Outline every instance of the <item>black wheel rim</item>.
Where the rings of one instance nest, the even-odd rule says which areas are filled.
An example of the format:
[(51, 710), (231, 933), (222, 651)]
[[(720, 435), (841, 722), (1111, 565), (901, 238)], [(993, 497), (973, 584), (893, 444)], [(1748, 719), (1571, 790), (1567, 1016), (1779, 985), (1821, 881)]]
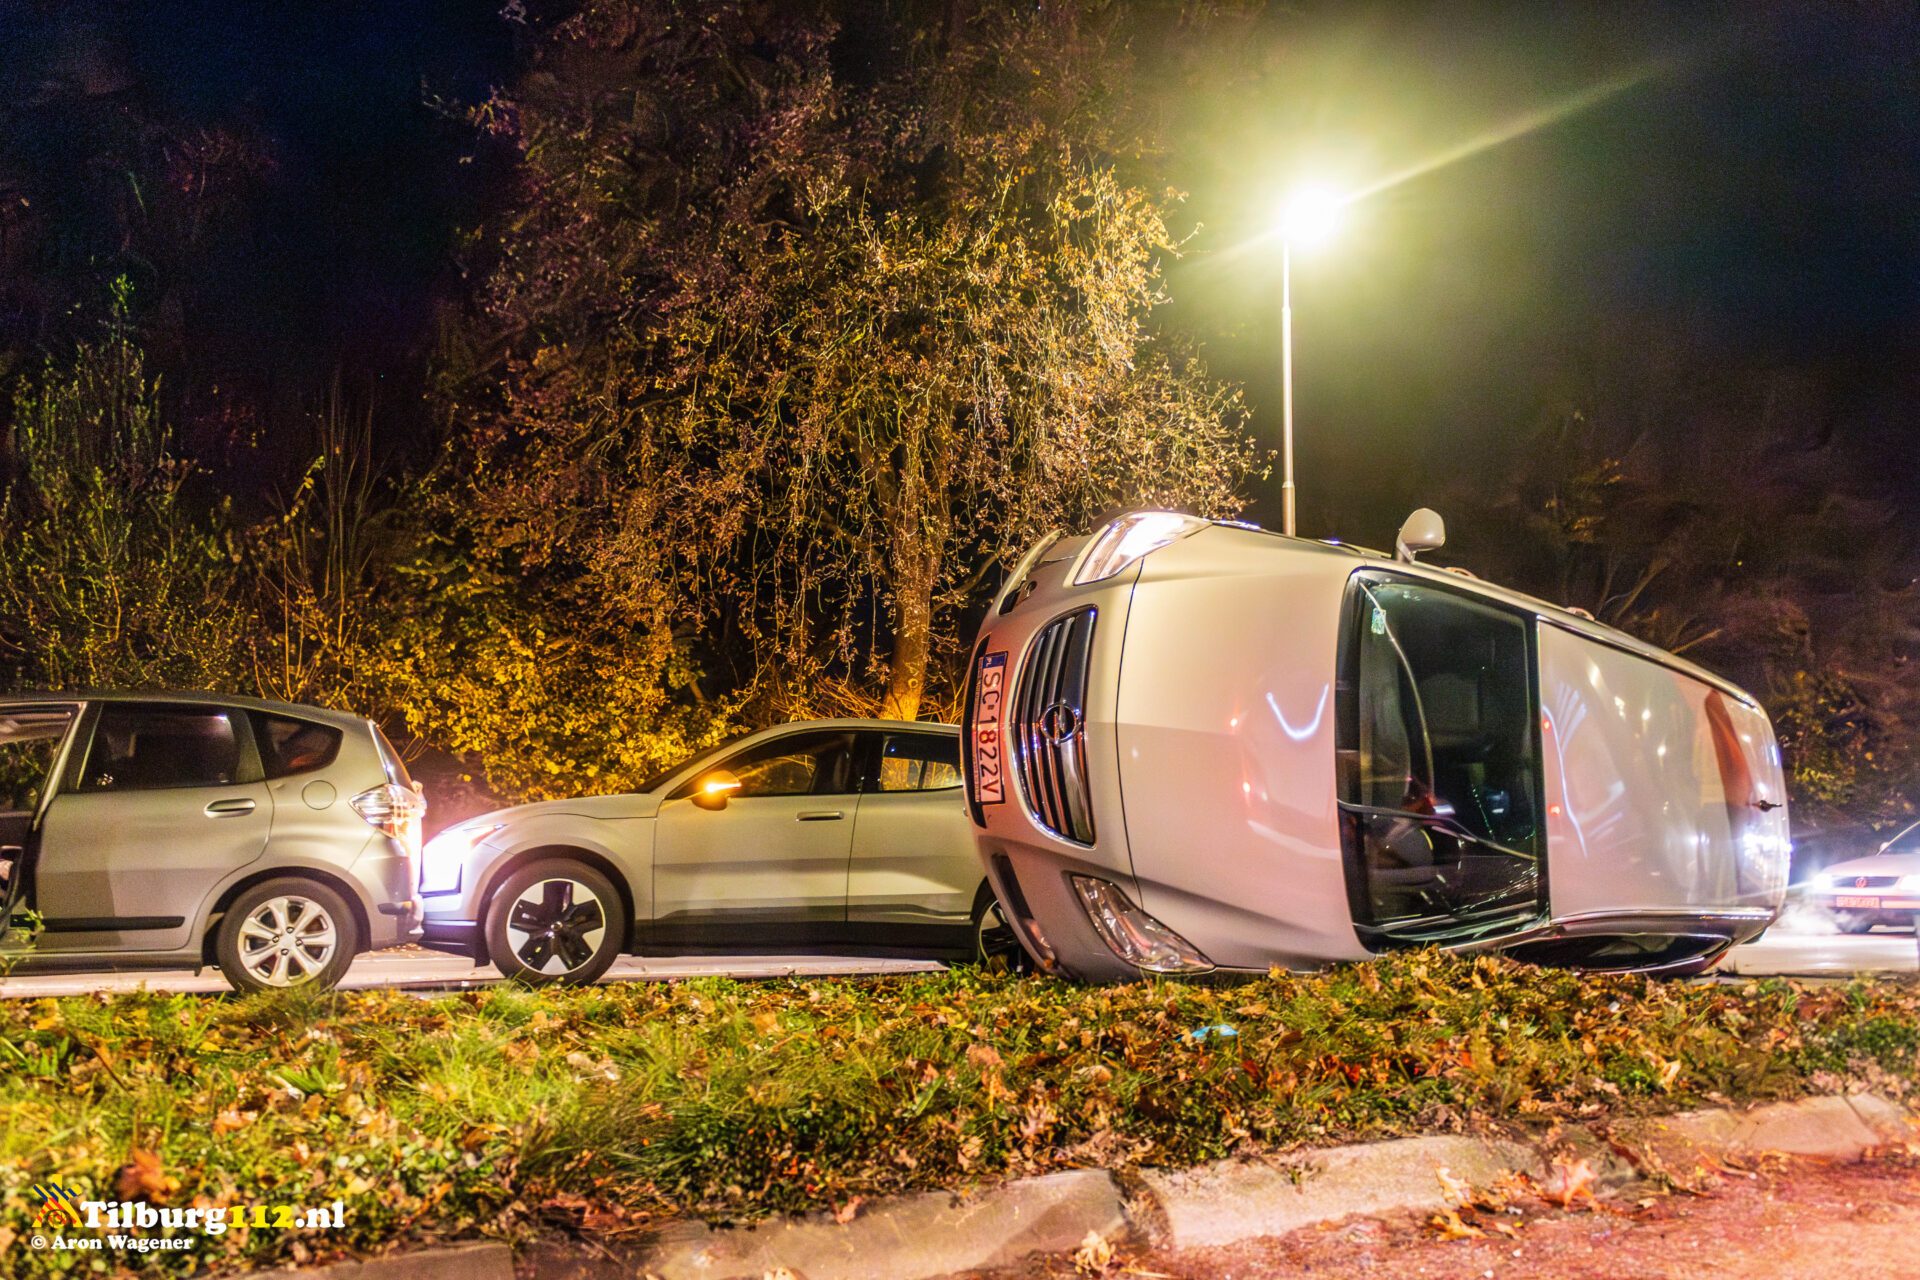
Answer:
[(507, 941), (516, 959), (529, 970), (547, 976), (563, 976), (586, 967), (599, 952), (607, 933), (607, 920), (598, 897), (588, 885), (569, 878), (551, 878), (534, 883), (521, 892), (510, 908), (507, 924)]

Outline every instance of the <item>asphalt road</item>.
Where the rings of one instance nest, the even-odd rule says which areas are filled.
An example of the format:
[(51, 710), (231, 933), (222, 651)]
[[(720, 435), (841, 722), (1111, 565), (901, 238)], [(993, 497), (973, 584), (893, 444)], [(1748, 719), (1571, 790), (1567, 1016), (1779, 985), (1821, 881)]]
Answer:
[[(942, 967), (938, 962), (825, 956), (755, 956), (751, 957), (626, 957), (616, 962), (603, 981), (655, 980), (711, 976), (759, 979), (799, 976), (844, 976), (933, 971)], [(346, 989), (389, 987), (416, 989), (462, 988), (501, 981), (499, 972), (490, 965), (476, 968), (469, 960), (420, 948), (400, 948), (363, 955), (350, 969), (342, 985)], [(142, 986), (155, 991), (190, 993), (222, 992), (230, 989), (218, 970), (209, 968), (197, 975), (187, 970), (18, 975), (0, 979), (0, 998), (20, 999), (135, 990)]]
[(1717, 967), (1715, 972), (1749, 975), (1833, 976), (1869, 971), (1920, 972), (1920, 942), (1912, 932), (1876, 932), (1864, 935), (1805, 932), (1782, 932), (1778, 926), (1758, 941), (1736, 949)]

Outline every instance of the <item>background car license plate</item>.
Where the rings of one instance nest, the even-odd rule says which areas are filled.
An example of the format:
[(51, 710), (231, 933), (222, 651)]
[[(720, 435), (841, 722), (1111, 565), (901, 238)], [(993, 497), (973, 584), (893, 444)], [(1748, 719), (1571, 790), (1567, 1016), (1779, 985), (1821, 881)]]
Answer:
[(1863, 909), (1877, 909), (1880, 905), (1880, 899), (1876, 896), (1836, 896), (1835, 905), (1840, 908)]
[(1005, 799), (1004, 771), (1005, 757), (1003, 726), (1007, 652), (985, 653), (979, 662), (972, 722), (975, 802), (982, 805), (1003, 803)]

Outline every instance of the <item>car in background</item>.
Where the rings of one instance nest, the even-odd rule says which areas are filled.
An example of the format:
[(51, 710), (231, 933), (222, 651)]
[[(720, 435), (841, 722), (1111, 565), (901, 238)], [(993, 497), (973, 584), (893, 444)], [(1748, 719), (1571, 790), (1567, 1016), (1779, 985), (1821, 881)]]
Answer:
[(843, 719), (792, 723), (752, 734), (704, 751), (629, 793), (534, 803), (490, 813), (437, 834), (425, 847), (421, 886), (426, 944), (490, 961), (508, 977), (532, 984), (591, 982), (623, 952), (765, 953), (825, 949), (1018, 960), (1020, 953), (984, 882), (962, 802), (958, 730), (949, 724)]
[(424, 803), (394, 748), (368, 719), (306, 706), (200, 693), (88, 694), (0, 696), (0, 966), (23, 970), (218, 967), (240, 991), (336, 984), (359, 951), (407, 943), (415, 934), (417, 860)]
[(1920, 925), (1920, 823), (1912, 824), (1882, 844), (1875, 855), (1836, 863), (1813, 876), (1806, 894), (1806, 902), (1829, 911), (1837, 927), (1844, 933), (1863, 934), (1878, 926), (1910, 928)]
[(1396, 557), (1168, 512), (1130, 512), (1086, 537), (1045, 539), (1021, 561), (980, 625), (964, 704), (970, 813), (993, 886), (1022, 942), (1042, 969), (1092, 980), (1323, 965), (1416, 945), (1498, 951), (1535, 962), (1670, 974), (1696, 973), (1770, 925), (1782, 906), (1790, 850), (1779, 749), (1765, 713), (1749, 695), (1713, 674), (1584, 616), (1453, 571), (1416, 563), (1416, 553), (1445, 541), (1440, 517), (1422, 509), (1403, 528)]

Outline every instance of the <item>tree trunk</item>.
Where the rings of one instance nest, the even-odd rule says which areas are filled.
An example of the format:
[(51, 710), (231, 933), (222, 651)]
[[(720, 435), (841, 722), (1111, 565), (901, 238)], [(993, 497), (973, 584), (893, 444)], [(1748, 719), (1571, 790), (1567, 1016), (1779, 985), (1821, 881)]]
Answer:
[(917, 718), (925, 691), (932, 644), (932, 598), (938, 575), (938, 557), (922, 551), (905, 557), (906, 564), (895, 578), (891, 619), (893, 638), (888, 687), (881, 714), (884, 718), (910, 720)]
[(889, 683), (881, 714), (883, 718), (909, 720), (916, 719), (924, 696), (931, 649), (931, 583), (910, 585), (902, 583), (896, 590), (892, 612), (893, 648), (890, 665)]

